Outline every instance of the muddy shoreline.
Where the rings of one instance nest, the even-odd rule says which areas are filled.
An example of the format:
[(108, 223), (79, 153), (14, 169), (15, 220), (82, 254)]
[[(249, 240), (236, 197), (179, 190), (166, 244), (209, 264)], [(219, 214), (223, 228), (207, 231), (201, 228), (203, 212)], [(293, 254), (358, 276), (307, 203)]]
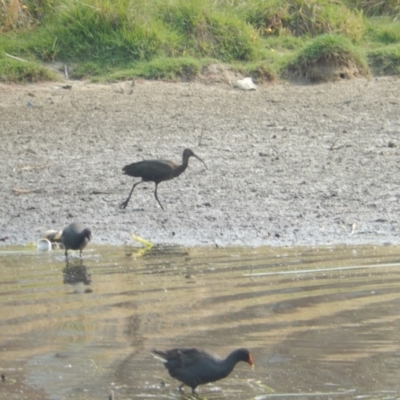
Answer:
[[(157, 244), (202, 245), (269, 245), (278, 246), (332, 244), (399, 243), (399, 214), (400, 78), (386, 78), (361, 79), (316, 85), (300, 85), (278, 84), (261, 86), (253, 92), (238, 91), (224, 84), (172, 83), (137, 81), (132, 89), (129, 83), (104, 85), (70, 82), (72, 89), (64, 89), (57, 83), (24, 86), (0, 85), (1, 165), (0, 237), (8, 236), (7, 244), (23, 244), (35, 242), (46, 229), (58, 229), (75, 220), (91, 226), (93, 233), (93, 242), (113, 244), (134, 243), (130, 237), (132, 233)], [(156, 158), (179, 161), (185, 147), (192, 148), (207, 164), (208, 170), (197, 160), (192, 158), (187, 169), (178, 179), (159, 184), (158, 195), (165, 209), (161, 210), (153, 196), (154, 185), (150, 183), (137, 186), (127, 209), (121, 210), (118, 206), (128, 195), (134, 179), (122, 175), (122, 167), (130, 162)]]

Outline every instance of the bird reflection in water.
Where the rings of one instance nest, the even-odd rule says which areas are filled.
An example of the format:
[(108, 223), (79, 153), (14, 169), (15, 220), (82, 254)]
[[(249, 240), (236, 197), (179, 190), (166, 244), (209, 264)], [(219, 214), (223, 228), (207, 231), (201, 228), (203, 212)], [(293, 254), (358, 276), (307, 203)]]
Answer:
[(92, 289), (89, 287), (82, 287), (91, 285), (91, 275), (86, 266), (82, 264), (82, 259), (74, 261), (66, 261), (66, 267), (62, 270), (63, 276), (63, 283), (72, 285), (76, 294), (82, 292), (87, 293), (91, 293)]

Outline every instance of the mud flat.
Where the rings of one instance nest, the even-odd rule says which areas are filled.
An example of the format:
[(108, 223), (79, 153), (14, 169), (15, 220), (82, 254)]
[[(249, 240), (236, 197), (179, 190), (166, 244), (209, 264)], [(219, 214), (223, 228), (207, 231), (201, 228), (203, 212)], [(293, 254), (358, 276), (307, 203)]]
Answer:
[[(45, 229), (58, 229), (75, 220), (87, 224), (92, 228), (94, 242), (115, 244), (132, 243), (131, 233), (160, 244), (285, 245), (399, 243), (400, 79), (391, 77), (369, 79), (359, 79), (316, 85), (299, 85), (279, 84), (260, 86), (256, 91), (243, 92), (222, 84), (176, 83), (137, 81), (132, 89), (129, 83), (99, 85), (72, 81), (72, 89), (64, 89), (57, 83), (24, 86), (0, 85), (0, 181), (0, 237), (8, 236), (7, 244), (22, 244), (35, 241)], [(127, 208), (122, 211), (118, 206), (128, 195), (133, 179), (122, 174), (122, 166), (145, 159), (161, 158), (179, 161), (185, 147), (192, 148), (207, 164), (208, 170), (198, 161), (192, 158), (186, 171), (178, 179), (159, 184), (158, 195), (165, 209), (160, 209), (153, 195), (154, 183), (138, 185)]]

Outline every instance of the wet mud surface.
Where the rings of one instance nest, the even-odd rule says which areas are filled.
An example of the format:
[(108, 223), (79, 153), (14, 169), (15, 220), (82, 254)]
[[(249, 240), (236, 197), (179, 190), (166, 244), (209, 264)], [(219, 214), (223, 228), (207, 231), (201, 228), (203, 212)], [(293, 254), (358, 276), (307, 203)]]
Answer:
[[(183, 84), (138, 81), (131, 89), (130, 83), (99, 85), (72, 82), (72, 89), (68, 90), (55, 83), (24, 86), (0, 85), (0, 181), (0, 237), (8, 236), (8, 244), (22, 244), (35, 241), (45, 229), (60, 229), (72, 221), (79, 221), (92, 227), (94, 244), (120, 244), (131, 242), (132, 233), (158, 244), (277, 245), (301, 245), (337, 243), (397, 243), (399, 226), (400, 79), (390, 78), (364, 79), (309, 86), (301, 86), (282, 84), (263, 86), (252, 92), (235, 90), (226, 85)], [(179, 178), (159, 184), (158, 196), (165, 209), (160, 208), (153, 195), (154, 183), (148, 183), (136, 187), (128, 207), (122, 211), (118, 206), (127, 197), (134, 180), (122, 174), (122, 167), (132, 162), (157, 158), (179, 161), (185, 147), (190, 148), (206, 162), (208, 170), (197, 160), (191, 157), (188, 168)]]

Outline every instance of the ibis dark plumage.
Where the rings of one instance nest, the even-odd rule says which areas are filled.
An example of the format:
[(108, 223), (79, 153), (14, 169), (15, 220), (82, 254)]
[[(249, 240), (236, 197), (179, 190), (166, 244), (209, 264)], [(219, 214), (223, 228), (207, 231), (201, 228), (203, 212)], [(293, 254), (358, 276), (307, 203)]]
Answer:
[(134, 177), (140, 177), (142, 180), (133, 184), (132, 188), (128, 197), (120, 206), (121, 208), (125, 208), (128, 204), (134, 189), (139, 184), (145, 182), (155, 182), (155, 187), (154, 196), (162, 209), (164, 209), (158, 198), (157, 193), (157, 187), (159, 183), (168, 180), (170, 180), (177, 177), (186, 170), (190, 157), (194, 157), (199, 160), (207, 167), (203, 160), (199, 157), (190, 149), (184, 149), (182, 157), (182, 164), (178, 164), (172, 161), (162, 160), (146, 160), (130, 164), (123, 167), (124, 174)]
[(222, 358), (205, 350), (193, 348), (177, 348), (165, 351), (155, 350), (152, 351), (154, 356), (161, 359), (168, 370), (170, 376), (183, 383), (179, 387), (180, 391), (186, 385), (192, 388), (192, 393), (194, 393), (197, 386), (222, 379), (228, 376), (233, 370), (236, 364), (241, 361), (246, 362), (253, 367), (254, 365), (252, 357), (249, 351), (243, 348), (234, 350), (226, 358)]
[(86, 227), (81, 224), (77, 223), (72, 223), (64, 228), (61, 235), (61, 241), (65, 248), (65, 255), (68, 261), (68, 249), (76, 250), (80, 250), (80, 257), (82, 257), (82, 251), (91, 239), (91, 232), (90, 228)]

